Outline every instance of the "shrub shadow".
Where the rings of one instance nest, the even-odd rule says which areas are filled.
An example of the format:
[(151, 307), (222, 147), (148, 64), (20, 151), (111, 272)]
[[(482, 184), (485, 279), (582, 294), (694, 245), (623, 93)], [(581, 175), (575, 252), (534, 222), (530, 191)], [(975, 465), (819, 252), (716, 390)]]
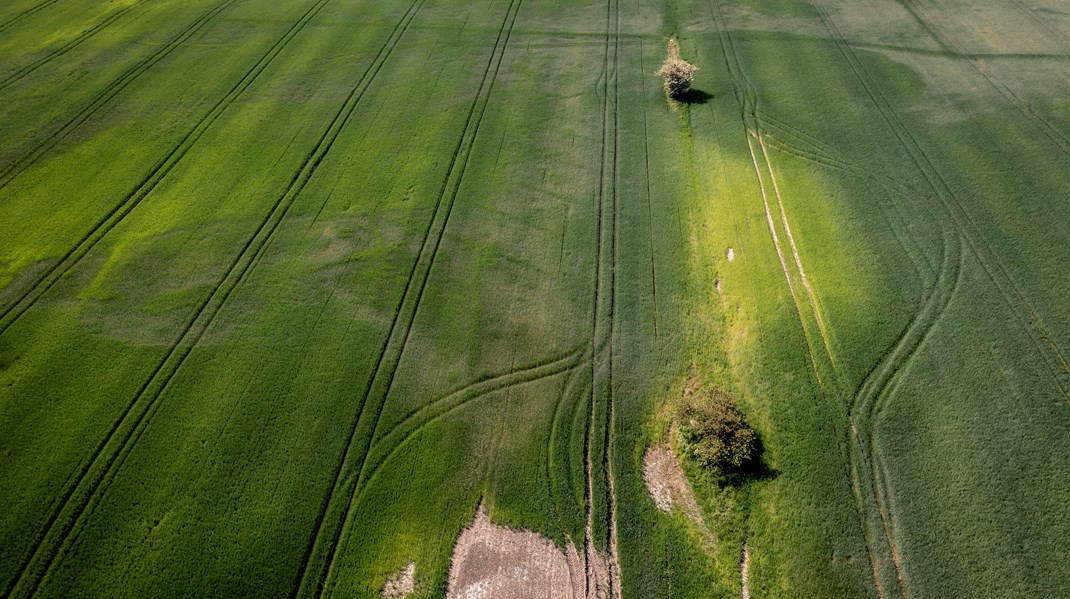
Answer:
[(676, 97), (677, 100), (688, 105), (703, 105), (710, 101), (714, 96), (711, 94), (702, 90), (691, 88), (686, 92)]

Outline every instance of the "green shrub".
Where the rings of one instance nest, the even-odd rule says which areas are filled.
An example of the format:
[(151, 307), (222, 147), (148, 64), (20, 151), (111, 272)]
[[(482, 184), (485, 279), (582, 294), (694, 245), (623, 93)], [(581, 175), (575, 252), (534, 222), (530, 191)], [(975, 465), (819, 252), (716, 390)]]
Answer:
[(757, 470), (760, 465), (760, 442), (758, 436), (743, 419), (730, 395), (720, 390), (694, 393), (686, 399), (678, 413), (676, 427), (685, 455), (703, 469), (716, 477), (731, 479)]

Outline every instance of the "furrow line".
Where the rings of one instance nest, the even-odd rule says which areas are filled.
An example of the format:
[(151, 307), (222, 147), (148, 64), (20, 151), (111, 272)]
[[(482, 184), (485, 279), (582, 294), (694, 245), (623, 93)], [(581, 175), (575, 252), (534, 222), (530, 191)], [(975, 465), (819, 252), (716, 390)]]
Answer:
[(117, 10), (96, 25), (84, 31), (62, 46), (32, 62), (15, 70), (0, 80), (0, 91), (20, 80), (43, 65), (75, 48), (91, 38), (96, 34), (134, 9), (145, 3), (148, 0), (137, 0), (133, 3)]
[(108, 233), (156, 189), (163, 180), (197, 143), (204, 134), (215, 122), (273, 61), (305, 26), (330, 0), (318, 0), (245, 74), (197, 123), (184, 137), (161, 158), (135, 188), (118, 203), (48, 270), (17, 300), (0, 313), (0, 337), (9, 328), (90, 251)]
[[(364, 475), (368, 453), (418, 311), (428, 279), (438, 253), (467, 164), (520, 8), (523, 0), (511, 0), (503, 20), (476, 95), (469, 110), (461, 136), (451, 158), (450, 166), (443, 180), (433, 216), (425, 230), (423, 242), (395, 311), (394, 318), (373, 372), (364, 391), (341, 458), (336, 468), (331, 490), (323, 501), (300, 571), (291, 592), (294, 597), (320, 596), (329, 591), (335, 562), (355, 504), (356, 491)], [(365, 414), (369, 414), (370, 424), (366, 422)]]
[[(26, 562), (13, 588), (12, 596), (34, 595), (90, 506), (108, 487), (102, 483), (113, 480), (129, 452), (157, 410), (164, 393), (179, 370), (236, 288), (242, 283), (255, 262), (269, 244), (274, 233), (329, 151), (398, 38), (397, 29), (380, 50), (379, 56), (365, 71), (327, 127), (314, 148), (293, 176), (290, 183), (232, 261), (209, 295), (204, 299), (172, 346), (143, 385), (68, 491), (51, 517), (42, 536)], [(305, 15), (310, 15), (329, 0), (323, 0)]]
[(26, 154), (0, 170), (0, 191), (4, 188), (22, 173), (35, 164), (47, 153), (138, 77), (176, 49), (201, 29), (217, 15), (238, 0), (224, 0), (202, 14), (194, 21), (164, 44), (155, 52), (127, 70), (91, 98), (89, 104), (39, 143)]
[(2, 23), (0, 23), (0, 33), (5, 31), (20, 21), (53, 4), (59, 0), (44, 0), (44, 1), (24, 11)]

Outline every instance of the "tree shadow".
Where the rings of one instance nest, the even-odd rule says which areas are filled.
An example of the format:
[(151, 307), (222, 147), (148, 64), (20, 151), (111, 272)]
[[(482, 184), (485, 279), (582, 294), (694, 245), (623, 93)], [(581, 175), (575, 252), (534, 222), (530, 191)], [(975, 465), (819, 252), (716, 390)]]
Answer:
[(781, 473), (769, 465), (765, 458), (765, 449), (761, 438), (756, 434), (755, 445), (752, 457), (739, 468), (728, 472), (722, 472), (718, 478), (718, 484), (723, 487), (728, 486), (737, 487), (749, 482), (762, 482), (776, 479)]
[(677, 100), (685, 104), (692, 105), (703, 105), (710, 101), (714, 96), (711, 94), (702, 90), (692, 88), (676, 97)]

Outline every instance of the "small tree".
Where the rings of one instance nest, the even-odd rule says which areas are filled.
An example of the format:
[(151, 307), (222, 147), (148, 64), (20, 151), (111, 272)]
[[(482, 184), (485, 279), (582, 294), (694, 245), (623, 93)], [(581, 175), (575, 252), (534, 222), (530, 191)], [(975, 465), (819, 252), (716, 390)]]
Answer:
[(656, 73), (664, 79), (665, 88), (670, 97), (678, 99), (686, 95), (692, 84), (697, 67), (681, 58), (679, 45), (677, 40), (675, 36), (669, 38), (668, 45), (667, 58)]
[(728, 479), (743, 475), (759, 467), (761, 446), (757, 435), (742, 418), (731, 396), (722, 391), (716, 390), (692, 395), (680, 409), (677, 419), (677, 429), (684, 446), (684, 451), (695, 463), (715, 476)]

